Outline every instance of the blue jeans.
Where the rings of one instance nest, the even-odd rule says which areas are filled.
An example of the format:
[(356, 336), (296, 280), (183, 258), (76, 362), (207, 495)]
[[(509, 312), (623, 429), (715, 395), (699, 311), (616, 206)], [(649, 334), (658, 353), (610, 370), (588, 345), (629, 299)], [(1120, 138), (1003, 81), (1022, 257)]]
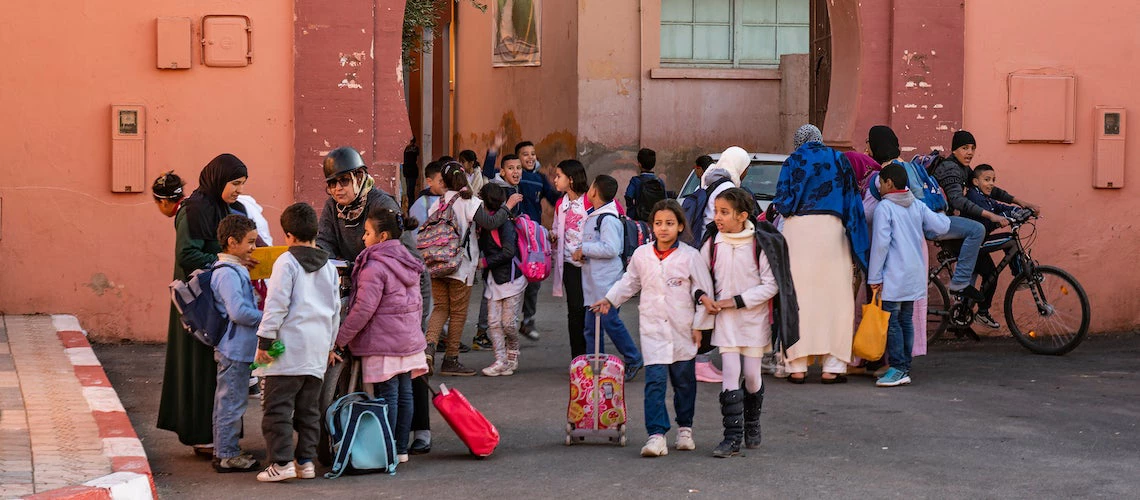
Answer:
[[(618, 351), (623, 356), (626, 367), (642, 365), (643, 360), (641, 354), (624, 324), (619, 316), (620, 308), (612, 307), (608, 313), (602, 316), (601, 323), (603, 332), (608, 335)], [(596, 313), (587, 307), (585, 321), (585, 337), (587, 353), (591, 354), (595, 352), (595, 321)], [(605, 337), (600, 337), (602, 342), (597, 351), (605, 353)]]
[(914, 301), (898, 302), (882, 301), (883, 309), (891, 314), (889, 322), (887, 341), (887, 351), (889, 359), (889, 366), (905, 373), (909, 373), (912, 357), (914, 338), (913, 311)]
[(950, 228), (948, 232), (940, 235), (927, 231), (925, 235), (927, 239), (935, 241), (956, 240), (961, 239), (963, 241), (951, 280), (950, 289), (959, 290), (971, 284), (973, 280), (973, 274), (980, 247), (984, 240), (986, 231), (981, 223), (964, 217), (950, 216)]
[(215, 456), (219, 458), (231, 458), (240, 455), (239, 439), (242, 429), (242, 419), (248, 403), (249, 393), (249, 382), (251, 374), (250, 362), (241, 362), (230, 359), (215, 350), (215, 358), (218, 364), (216, 389), (214, 397), (213, 420), (213, 438), (215, 449)]
[(386, 381), (374, 384), (375, 395), (384, 399), (388, 406), (388, 420), (394, 435), (397, 454), (407, 454), (409, 445), (409, 436), (412, 426), (414, 398), (410, 373), (401, 373)]
[(665, 402), (667, 378), (672, 385), (674, 392), (674, 409), (676, 413), (676, 421), (679, 427), (692, 427), (695, 409), (697, 383), (695, 373), (695, 359), (686, 361), (678, 361), (668, 365), (654, 364), (646, 366), (645, 371), (644, 409), (647, 433), (651, 436), (655, 434), (665, 434), (670, 428), (667, 408)]

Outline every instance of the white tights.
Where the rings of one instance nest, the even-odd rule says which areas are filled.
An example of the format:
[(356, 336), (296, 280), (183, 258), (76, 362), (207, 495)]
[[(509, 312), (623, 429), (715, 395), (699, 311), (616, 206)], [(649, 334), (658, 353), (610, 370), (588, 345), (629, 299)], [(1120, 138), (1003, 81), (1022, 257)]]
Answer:
[(722, 389), (728, 391), (740, 390), (740, 382), (742, 369), (741, 358), (743, 358), (743, 371), (745, 386), (748, 392), (756, 394), (762, 387), (761, 364), (762, 358), (743, 356), (739, 353), (722, 353), (722, 368), (723, 378)]

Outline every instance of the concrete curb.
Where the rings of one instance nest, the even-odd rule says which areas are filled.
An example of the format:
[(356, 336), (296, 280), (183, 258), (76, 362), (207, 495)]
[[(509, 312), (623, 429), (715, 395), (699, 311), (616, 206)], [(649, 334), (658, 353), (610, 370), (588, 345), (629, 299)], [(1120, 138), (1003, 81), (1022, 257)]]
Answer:
[(37, 500), (50, 499), (157, 499), (157, 491), (154, 485), (152, 472), (143, 447), (114, 389), (111, 385), (102, 367), (77, 319), (69, 315), (52, 315), (53, 325), (68, 357), (99, 429), (99, 436), (103, 443), (103, 455), (111, 460), (113, 473), (82, 484), (35, 494), (24, 498)]

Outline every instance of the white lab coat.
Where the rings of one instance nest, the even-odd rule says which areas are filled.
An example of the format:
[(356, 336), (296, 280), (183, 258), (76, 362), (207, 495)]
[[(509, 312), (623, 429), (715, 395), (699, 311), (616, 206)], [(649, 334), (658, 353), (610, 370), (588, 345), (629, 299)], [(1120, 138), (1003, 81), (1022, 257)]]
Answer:
[[(713, 323), (712, 345), (720, 347), (765, 347), (771, 344), (771, 324), (769, 300), (777, 294), (779, 289), (765, 254), (761, 250), (758, 260), (754, 240), (737, 247), (726, 241), (724, 234), (718, 233), (713, 244), (717, 245), (716, 258), (712, 272), (715, 282), (715, 299), (720, 300), (740, 297), (744, 303), (744, 309), (728, 308), (709, 318), (702, 307), (698, 309), (698, 322), (704, 329), (711, 319)], [(704, 263), (709, 263), (710, 243), (705, 243), (700, 251)]]
[(625, 273), (610, 289), (605, 297), (616, 307), (641, 291), (639, 310), (639, 330), (644, 361), (647, 365), (671, 364), (678, 361), (685, 361), (695, 358), (698, 345), (692, 341), (692, 333), (697, 307), (694, 302), (694, 295), (697, 290), (712, 290), (712, 282), (707, 265), (697, 250), (683, 243), (662, 261), (654, 253), (653, 243), (638, 248), (631, 257)]

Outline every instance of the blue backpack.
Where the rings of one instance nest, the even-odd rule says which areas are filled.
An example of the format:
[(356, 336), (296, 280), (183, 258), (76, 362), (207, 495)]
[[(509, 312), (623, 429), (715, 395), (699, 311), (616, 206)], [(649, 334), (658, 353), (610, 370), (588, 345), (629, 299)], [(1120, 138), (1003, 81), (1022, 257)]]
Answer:
[(708, 201), (709, 194), (715, 191), (723, 182), (730, 182), (730, 179), (723, 178), (715, 181), (706, 188), (699, 187), (693, 192), (687, 195), (682, 199), (681, 206), (686, 218), (685, 225), (688, 230), (688, 237), (682, 234), (682, 240), (691, 246), (699, 249), (702, 243), (705, 229), (704, 216)]
[(602, 222), (606, 216), (615, 216), (622, 223), (623, 231), (623, 241), (622, 250), (620, 256), (624, 270), (633, 254), (639, 246), (656, 240), (649, 226), (646, 222), (634, 220), (625, 216), (616, 216), (611, 213), (603, 213), (597, 218), (596, 229), (600, 236)]
[(911, 162), (899, 162), (906, 169), (909, 179), (909, 188), (914, 196), (923, 202), (932, 211), (937, 213), (946, 211), (948, 207), (948, 202), (939, 183), (933, 177), (930, 172), (941, 159), (937, 150), (927, 155), (916, 155)]
[(179, 312), (183, 327), (196, 339), (207, 346), (216, 347), (222, 338), (229, 330), (230, 322), (227, 316), (216, 308), (212, 287), (210, 285), (213, 274), (222, 268), (229, 268), (240, 274), (240, 270), (234, 265), (221, 263), (206, 269), (200, 269), (193, 272), (187, 281), (174, 280), (169, 286), (173, 303)]
[(355, 392), (340, 398), (326, 410), (326, 423), (334, 453), (334, 460), (331, 471), (324, 475), (328, 479), (340, 477), (343, 473), (358, 474), (384, 472), (394, 476), (398, 462), (393, 432), (388, 419), (388, 405), (383, 398), (371, 399), (365, 392)]

